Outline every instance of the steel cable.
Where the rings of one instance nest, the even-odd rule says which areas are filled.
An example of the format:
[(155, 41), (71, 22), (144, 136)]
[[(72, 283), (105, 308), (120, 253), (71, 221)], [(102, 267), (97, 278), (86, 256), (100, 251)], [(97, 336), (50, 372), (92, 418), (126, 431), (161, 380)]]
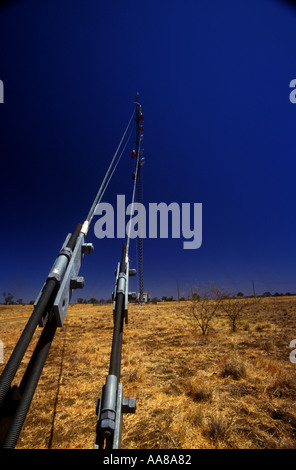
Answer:
[[(103, 190), (105, 191), (105, 184), (110, 172), (117, 155), (119, 151), (123, 141), (129, 128), (135, 113), (135, 110), (134, 110), (126, 128), (120, 142), (114, 155), (112, 159), (108, 169), (102, 182), (98, 192), (95, 198), (87, 216), (86, 221), (89, 225), (94, 215), (97, 204)], [(109, 184), (111, 178), (110, 177), (107, 184)]]

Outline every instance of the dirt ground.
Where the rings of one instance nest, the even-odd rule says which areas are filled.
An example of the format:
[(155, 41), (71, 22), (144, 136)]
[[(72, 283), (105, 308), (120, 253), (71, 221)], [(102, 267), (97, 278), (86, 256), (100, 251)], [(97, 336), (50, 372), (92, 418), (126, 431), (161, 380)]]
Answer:
[[(137, 398), (136, 414), (123, 415), (122, 448), (133, 449), (211, 449), (215, 448), (258, 449), (288, 449), (296, 447), (296, 365), (290, 361), (290, 342), (296, 338), (296, 297), (271, 297), (247, 307), (238, 323), (236, 332), (232, 332), (229, 320), (221, 311), (213, 320), (207, 336), (203, 336), (194, 321), (186, 315), (187, 302), (169, 302), (139, 306), (130, 303), (128, 324), (124, 328), (121, 377), (124, 396)], [(96, 421), (95, 407), (108, 371), (113, 329), (112, 305), (70, 305), (63, 328), (58, 329), (16, 448), (39, 449), (93, 449)], [(32, 306), (2, 306), (0, 308), (0, 335), (4, 348), (4, 362), (0, 366), (1, 373), (32, 311)], [(17, 384), (30, 357), (28, 351), (14, 382)], [(42, 329), (38, 329), (28, 349), (32, 351)]]

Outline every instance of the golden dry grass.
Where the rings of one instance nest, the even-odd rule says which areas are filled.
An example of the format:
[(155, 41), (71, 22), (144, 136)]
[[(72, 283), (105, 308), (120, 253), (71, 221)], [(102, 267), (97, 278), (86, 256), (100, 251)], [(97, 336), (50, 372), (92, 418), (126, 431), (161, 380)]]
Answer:
[[(226, 317), (221, 313), (214, 319), (208, 334), (205, 338), (185, 314), (186, 302), (162, 303), (140, 307), (131, 304), (129, 310), (129, 324), (125, 326), (122, 359), (122, 382), (125, 397), (135, 397), (137, 401), (136, 414), (124, 415), (122, 448), (144, 449), (275, 448), (296, 448), (296, 365), (290, 362), (290, 341), (296, 337), (296, 297), (264, 298), (260, 304), (248, 307), (234, 334)], [(57, 332), (16, 448), (90, 449), (93, 447), (96, 424), (95, 404), (108, 371), (113, 326), (112, 306), (72, 305), (68, 311), (64, 327)], [(32, 310), (29, 306), (0, 306), (0, 337), (4, 344), (4, 360), (7, 360)], [(26, 354), (22, 370), (29, 358)], [(29, 345), (32, 350), (37, 338)]]

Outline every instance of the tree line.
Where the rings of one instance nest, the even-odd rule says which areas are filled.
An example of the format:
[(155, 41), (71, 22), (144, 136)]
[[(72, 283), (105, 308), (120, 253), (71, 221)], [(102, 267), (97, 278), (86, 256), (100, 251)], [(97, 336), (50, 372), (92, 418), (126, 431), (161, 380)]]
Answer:
[[(14, 300), (14, 295), (9, 292), (2, 292), (3, 300), (2, 305), (23, 305), (27, 304), (21, 298)], [(183, 293), (177, 300), (172, 296), (162, 296), (161, 298), (155, 297), (151, 298), (151, 303), (165, 302), (180, 301), (184, 301), (192, 299), (192, 292), (191, 295), (186, 297)], [(93, 297), (89, 299), (81, 298), (77, 298), (77, 304), (95, 304), (102, 305), (112, 303), (112, 299), (103, 299), (105, 298), (98, 299)], [(292, 296), (296, 296), (296, 293), (292, 293), (288, 292), (284, 293), (275, 292), (274, 294), (268, 291), (267, 291), (262, 294), (255, 297), (271, 297)], [(239, 292), (235, 295), (232, 295), (232, 298), (251, 298), (254, 296), (245, 296), (243, 292)], [(29, 306), (34, 304), (34, 300), (28, 302)]]
[(3, 292), (2, 294), (3, 298), (3, 302), (1, 302), (5, 305), (23, 305), (23, 299), (12, 300), (14, 299), (14, 295), (13, 295), (9, 292)]
[(215, 286), (210, 284), (206, 290), (202, 291), (198, 286), (191, 289), (191, 294), (188, 298), (186, 304), (179, 304), (179, 308), (181, 315), (193, 320), (195, 324), (201, 330), (202, 335), (206, 335), (213, 320), (222, 314), (230, 321), (231, 329), (235, 333), (238, 323), (249, 308), (255, 306), (259, 307), (264, 297), (275, 297), (296, 295), (291, 293), (281, 294), (277, 292), (274, 295), (267, 291), (260, 296), (245, 296), (241, 291), (235, 295), (226, 291), (225, 289), (220, 289)]

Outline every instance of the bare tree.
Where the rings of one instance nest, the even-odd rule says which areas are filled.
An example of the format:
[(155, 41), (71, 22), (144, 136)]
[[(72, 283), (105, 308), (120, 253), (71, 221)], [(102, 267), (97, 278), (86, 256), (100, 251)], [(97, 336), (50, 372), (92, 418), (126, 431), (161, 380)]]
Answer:
[(12, 302), (12, 300), (14, 296), (9, 292), (8, 293), (4, 292), (2, 294), (4, 298), (4, 304), (7, 305), (11, 304)]
[(199, 288), (193, 288), (191, 294), (191, 298), (189, 301), (189, 313), (191, 317), (195, 320), (198, 326), (201, 330), (203, 335), (206, 335), (210, 324), (217, 312), (222, 303), (222, 298), (223, 296), (222, 291), (213, 285), (210, 285), (208, 289), (201, 293)]
[(237, 298), (231, 294), (223, 295), (222, 308), (231, 322), (232, 331), (235, 332), (236, 330), (237, 322), (241, 317), (247, 307), (255, 302), (259, 302), (258, 298), (254, 299), (246, 298)]

